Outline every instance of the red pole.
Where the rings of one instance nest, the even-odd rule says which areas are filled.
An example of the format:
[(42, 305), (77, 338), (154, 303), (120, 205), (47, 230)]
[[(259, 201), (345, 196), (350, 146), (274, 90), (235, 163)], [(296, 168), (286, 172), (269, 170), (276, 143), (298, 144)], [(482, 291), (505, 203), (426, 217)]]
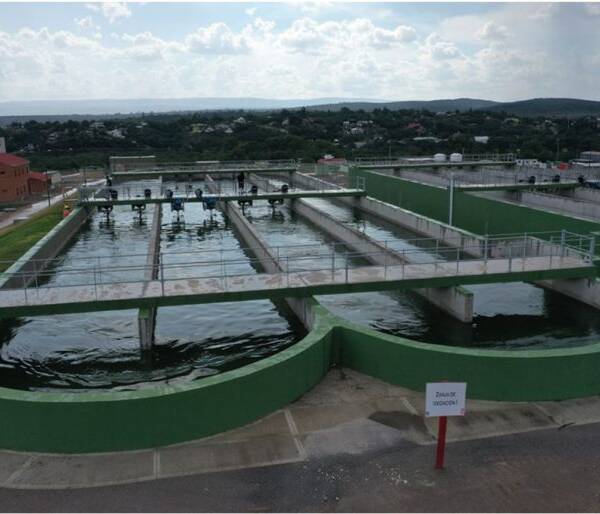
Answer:
[(439, 417), (438, 430), (438, 436), (436, 458), (436, 462), (435, 469), (444, 469), (445, 440), (446, 440), (447, 419), (446, 415)]

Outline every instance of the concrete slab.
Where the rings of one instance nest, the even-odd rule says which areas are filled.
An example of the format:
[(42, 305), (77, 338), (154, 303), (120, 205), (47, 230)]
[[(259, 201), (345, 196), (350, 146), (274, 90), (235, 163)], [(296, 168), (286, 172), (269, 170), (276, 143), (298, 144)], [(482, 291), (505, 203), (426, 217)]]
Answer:
[(420, 393), (407, 389), (389, 384), (380, 380), (357, 372), (347, 368), (332, 370), (309, 392), (292, 404), (290, 408), (312, 405), (333, 405), (337, 406), (343, 403), (357, 403), (388, 398), (404, 398), (419, 397)]
[(378, 410), (374, 403), (357, 403), (353, 404), (348, 403), (335, 406), (331, 405), (326, 405), (292, 408), (290, 410), (300, 435), (321, 430), (325, 430), (334, 428), (340, 425), (362, 419), (366, 419)]
[(204, 440), (214, 443), (219, 443), (243, 441), (258, 437), (262, 437), (274, 435), (292, 435), (290, 429), (287, 419), (283, 411), (278, 411), (274, 413), (248, 425), (214, 436)]
[(557, 402), (537, 402), (536, 405), (560, 426), (572, 424), (584, 424), (600, 422), (600, 397), (594, 395), (593, 397), (568, 400)]
[(394, 448), (413, 443), (407, 440), (404, 432), (369, 419), (360, 418), (338, 426), (333, 429), (313, 432), (300, 436), (300, 440), (309, 459), (344, 454), (360, 454)]
[(423, 418), (402, 410), (382, 410), (374, 412), (370, 417), (371, 420), (398, 430), (402, 435), (405, 440), (413, 442), (417, 444), (428, 444), (434, 441), (433, 436), (428, 431)]
[(2, 451), (0, 454), (0, 484), (9, 484), (20, 472), (24, 468), (33, 457), (29, 454), (6, 451)]
[(159, 449), (160, 466), (159, 471), (159, 477), (178, 476), (188, 474), (266, 466), (285, 463), (296, 462), (303, 459), (302, 458), (293, 437), (289, 435), (267, 435), (269, 436), (255, 437), (245, 441), (225, 442), (200, 442)]
[[(209, 438), (152, 450), (111, 454), (67, 455), (46, 455), (11, 452), (0, 452), (0, 485), (7, 488), (24, 488), (53, 489), (87, 487), (237, 469), (261, 467), (305, 461), (303, 465), (321, 464), (324, 457), (340, 458), (344, 455), (382, 455), (395, 453), (403, 458), (419, 446), (434, 444), (437, 431), (437, 419), (423, 419), (424, 394), (394, 386), (348, 369), (334, 369), (310, 392), (286, 408), (246, 426)], [(567, 423), (591, 423), (600, 419), (600, 397), (559, 402), (513, 403), (468, 400), (466, 417), (449, 419), (448, 441), (472, 440), (549, 428), (556, 429)]]
[[(558, 426), (539, 409), (534, 406), (523, 406), (519, 407), (491, 409), (482, 411), (467, 411), (466, 415), (462, 417), (458, 416), (449, 418), (447, 437), (448, 441), (457, 441), (498, 436), (554, 427)], [(438, 427), (438, 418), (425, 418), (425, 423), (431, 435), (437, 435)]]
[(150, 479), (154, 477), (154, 462), (153, 451), (149, 451), (103, 454), (94, 454), (77, 456), (61, 455), (37, 455), (22, 471), (19, 475), (10, 481), (10, 487), (25, 488), (75, 488), (124, 483)]

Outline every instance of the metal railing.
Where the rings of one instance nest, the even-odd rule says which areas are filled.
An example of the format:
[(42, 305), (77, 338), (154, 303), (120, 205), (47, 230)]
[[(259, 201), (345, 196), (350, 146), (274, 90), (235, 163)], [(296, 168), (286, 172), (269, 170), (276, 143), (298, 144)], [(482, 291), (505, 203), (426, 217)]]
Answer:
[(515, 155), (510, 153), (503, 154), (499, 153), (486, 153), (484, 154), (462, 154), (462, 161), (449, 161), (449, 154), (446, 160), (442, 161), (436, 161), (433, 156), (391, 156), (359, 157), (355, 158), (352, 164), (360, 166), (371, 165), (399, 165), (422, 164), (434, 164), (443, 166), (445, 164), (471, 164), (497, 162), (508, 163), (512, 163), (515, 159)]
[(342, 190), (347, 189), (340, 185), (325, 181), (315, 177), (310, 177), (310, 181), (304, 181), (300, 186), (296, 180), (295, 182), (293, 176), (291, 181), (287, 178), (270, 178), (268, 179), (254, 174), (251, 178), (252, 183), (256, 184), (260, 190), (267, 192), (275, 192), (279, 191), (283, 185), (288, 185), (290, 192), (295, 191), (320, 191), (318, 192), (337, 190)]
[(229, 161), (202, 161), (157, 163), (152, 166), (144, 167), (137, 165), (129, 166), (125, 165), (118, 171), (135, 171), (141, 173), (151, 171), (182, 171), (182, 173), (188, 172), (199, 171), (227, 169), (247, 170), (267, 168), (274, 167), (272, 168), (288, 167), (291, 169), (295, 169), (299, 163), (294, 159), (279, 159), (277, 160), (251, 160)]
[[(442, 246), (438, 240), (430, 238), (411, 239), (412, 247), (399, 240), (378, 242), (379, 250), (373, 251), (373, 243), (364, 243), (365, 250), (350, 250), (341, 243), (329, 247), (319, 244), (284, 246), (270, 249), (282, 269), (281, 275), (287, 282), (304, 273), (321, 272), (319, 280), (328, 283), (349, 283), (349, 271), (358, 267), (377, 269), (383, 272), (381, 280), (404, 278), (406, 270), (413, 273), (420, 269), (426, 278), (442, 275), (466, 273), (469, 263), (481, 264), (475, 273), (470, 269), (469, 274), (526, 271), (530, 259), (544, 258), (541, 269), (560, 269), (566, 267), (586, 267), (592, 265), (595, 237), (569, 233), (564, 230), (556, 241), (554, 233), (549, 240), (525, 234), (486, 237), (474, 244), (459, 244), (455, 246)], [(165, 295), (165, 287), (176, 280), (218, 280), (226, 291), (230, 280), (258, 275), (253, 268), (262, 266), (265, 259), (242, 257), (240, 248), (193, 252), (159, 253), (158, 280), (145, 279), (152, 266), (133, 262), (144, 254), (72, 259), (69, 266), (63, 266), (59, 271), (61, 283), (52, 282), (57, 270), (52, 269), (51, 260), (40, 260), (36, 268), (0, 276), (10, 276), (17, 285), (0, 291), (0, 301), (6, 293), (21, 291), (26, 304), (40, 302), (40, 291), (51, 289), (56, 290), (84, 286), (97, 299), (109, 299), (111, 286), (136, 283), (160, 282), (161, 295)], [(247, 249), (256, 255), (264, 255), (264, 247)], [(119, 258), (130, 262), (117, 263)]]
[(282, 179), (268, 180), (256, 175), (252, 179), (246, 178), (244, 182), (244, 188), (240, 190), (238, 180), (222, 179), (213, 180), (213, 191), (209, 189), (206, 181), (198, 181), (175, 183), (168, 182), (158, 183), (147, 183), (121, 184), (96, 188), (82, 188), (79, 192), (79, 200), (83, 202), (91, 200), (110, 200), (110, 190), (115, 190), (118, 194), (117, 200), (126, 200), (145, 199), (145, 189), (150, 189), (151, 198), (164, 198), (168, 189), (173, 192), (173, 198), (183, 198), (181, 199), (195, 198), (197, 189), (202, 190), (204, 196), (232, 194), (232, 196), (245, 195), (252, 197), (253, 193), (249, 190), (253, 181), (258, 187), (258, 191), (263, 193), (280, 192), (281, 186), (288, 185), (288, 192), (312, 191), (316, 192), (333, 191), (344, 191), (345, 187), (316, 179), (313, 184), (299, 187), (292, 181)]
[[(567, 170), (546, 169), (534, 168), (530, 169), (524, 168), (519, 168), (515, 170), (485, 170), (457, 173), (453, 173), (455, 185), (475, 185), (479, 184), (486, 185), (496, 184), (500, 185), (527, 184), (530, 177), (535, 177), (535, 182), (532, 186), (542, 183), (546, 184), (570, 182), (578, 182), (581, 176), (586, 182), (593, 181), (600, 181), (600, 171), (588, 171), (571, 169)], [(450, 172), (439, 173), (439, 175), (445, 177), (448, 182), (450, 179)], [(555, 181), (558, 176), (558, 182)]]

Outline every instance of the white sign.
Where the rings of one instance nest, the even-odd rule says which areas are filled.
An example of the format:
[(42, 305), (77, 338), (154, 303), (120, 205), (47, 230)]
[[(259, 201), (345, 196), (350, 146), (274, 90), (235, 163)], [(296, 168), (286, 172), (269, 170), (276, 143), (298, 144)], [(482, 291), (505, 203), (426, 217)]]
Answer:
[(425, 417), (452, 416), (462, 416), (465, 414), (466, 398), (466, 383), (438, 382), (440, 383), (426, 383), (426, 400)]

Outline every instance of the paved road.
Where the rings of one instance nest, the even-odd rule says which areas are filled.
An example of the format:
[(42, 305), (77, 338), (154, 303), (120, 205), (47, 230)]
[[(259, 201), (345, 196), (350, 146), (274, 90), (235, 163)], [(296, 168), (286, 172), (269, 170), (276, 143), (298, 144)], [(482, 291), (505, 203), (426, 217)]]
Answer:
[(394, 450), (356, 455), (344, 454), (301, 462), (268, 467), (211, 473), (118, 486), (68, 490), (26, 490), (0, 489), (1, 511), (80, 511), (136, 512), (243, 511), (255, 512), (282, 511), (344, 511), (475, 512), (515, 511), (526, 512), (587, 512), (600, 510), (599, 467), (600, 446), (599, 423), (449, 444), (447, 455), (448, 468), (440, 472), (432, 469), (434, 447), (403, 443)]
[[(48, 200), (45, 199), (32, 204), (26, 207), (20, 208), (13, 212), (7, 213), (0, 214), (0, 229), (4, 228), (13, 224), (18, 219), (29, 218), (34, 214), (48, 207)], [(63, 200), (65, 195), (68, 196), (74, 194), (78, 189), (71, 189), (63, 193), (50, 197), (50, 204), (55, 205)], [(104, 183), (104, 179), (91, 182), (88, 182), (88, 185), (99, 185)]]

